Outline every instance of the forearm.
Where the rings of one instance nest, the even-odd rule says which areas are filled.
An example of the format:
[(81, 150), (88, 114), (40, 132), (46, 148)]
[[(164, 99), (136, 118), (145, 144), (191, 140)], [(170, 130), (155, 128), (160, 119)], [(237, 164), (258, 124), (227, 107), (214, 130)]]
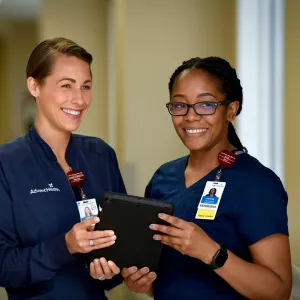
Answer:
[(284, 281), (276, 274), (267, 268), (257, 264), (247, 262), (243, 260), (229, 251), (228, 252), (228, 259), (223, 267), (216, 270), (216, 273), (238, 292), (247, 298), (252, 299), (258, 299), (285, 300), (290, 298), (290, 285)]

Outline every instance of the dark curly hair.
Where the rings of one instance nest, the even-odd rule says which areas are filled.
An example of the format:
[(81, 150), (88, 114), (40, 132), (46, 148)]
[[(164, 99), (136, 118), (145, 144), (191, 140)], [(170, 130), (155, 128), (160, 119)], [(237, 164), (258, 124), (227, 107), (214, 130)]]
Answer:
[[(236, 115), (239, 115), (242, 109), (243, 99), (243, 90), (241, 86), (240, 81), (237, 76), (236, 71), (226, 60), (219, 57), (212, 57), (202, 58), (196, 57), (182, 63), (182, 65), (178, 67), (172, 75), (169, 82), (169, 92), (171, 96), (174, 85), (177, 78), (184, 70), (195, 69), (199, 69), (204, 71), (219, 79), (221, 83), (220, 90), (226, 94), (226, 99), (230, 101), (238, 101), (240, 105)], [(243, 146), (231, 121), (228, 128), (228, 139), (231, 144), (238, 149), (245, 151), (248, 151)]]

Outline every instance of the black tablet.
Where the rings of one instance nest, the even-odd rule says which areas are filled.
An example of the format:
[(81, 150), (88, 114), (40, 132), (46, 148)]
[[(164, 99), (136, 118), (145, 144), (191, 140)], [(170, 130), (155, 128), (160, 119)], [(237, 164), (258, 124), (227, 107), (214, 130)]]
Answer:
[(135, 266), (139, 268), (145, 267), (149, 267), (150, 270), (157, 271), (162, 248), (162, 242), (153, 240), (154, 231), (149, 228), (149, 225), (153, 223), (158, 224), (167, 224), (162, 220), (157, 217), (159, 213), (173, 214), (173, 204), (167, 202), (111, 192), (107, 192), (103, 194), (100, 205), (103, 209), (99, 212), (100, 222), (95, 225), (95, 230), (113, 230), (117, 236), (116, 243), (112, 246), (107, 248), (94, 250), (88, 254), (88, 263), (97, 258), (105, 257), (107, 260), (111, 260), (120, 268)]

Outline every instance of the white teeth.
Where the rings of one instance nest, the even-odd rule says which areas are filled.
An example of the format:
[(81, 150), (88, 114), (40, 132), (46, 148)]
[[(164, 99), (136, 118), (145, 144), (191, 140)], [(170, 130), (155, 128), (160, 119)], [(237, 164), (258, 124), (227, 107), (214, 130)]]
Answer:
[(204, 132), (208, 130), (206, 129), (185, 129), (186, 132), (194, 134)]
[(69, 109), (63, 109), (63, 111), (69, 114), (76, 116), (80, 114), (80, 111), (77, 111)]

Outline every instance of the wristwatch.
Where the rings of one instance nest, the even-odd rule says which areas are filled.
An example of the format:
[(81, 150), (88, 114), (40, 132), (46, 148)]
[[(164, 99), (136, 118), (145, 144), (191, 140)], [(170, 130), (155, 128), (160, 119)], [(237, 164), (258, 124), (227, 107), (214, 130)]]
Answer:
[(213, 257), (211, 263), (208, 265), (213, 269), (217, 269), (223, 266), (227, 260), (228, 258), (228, 256), (227, 249), (222, 246), (220, 246), (220, 248)]

